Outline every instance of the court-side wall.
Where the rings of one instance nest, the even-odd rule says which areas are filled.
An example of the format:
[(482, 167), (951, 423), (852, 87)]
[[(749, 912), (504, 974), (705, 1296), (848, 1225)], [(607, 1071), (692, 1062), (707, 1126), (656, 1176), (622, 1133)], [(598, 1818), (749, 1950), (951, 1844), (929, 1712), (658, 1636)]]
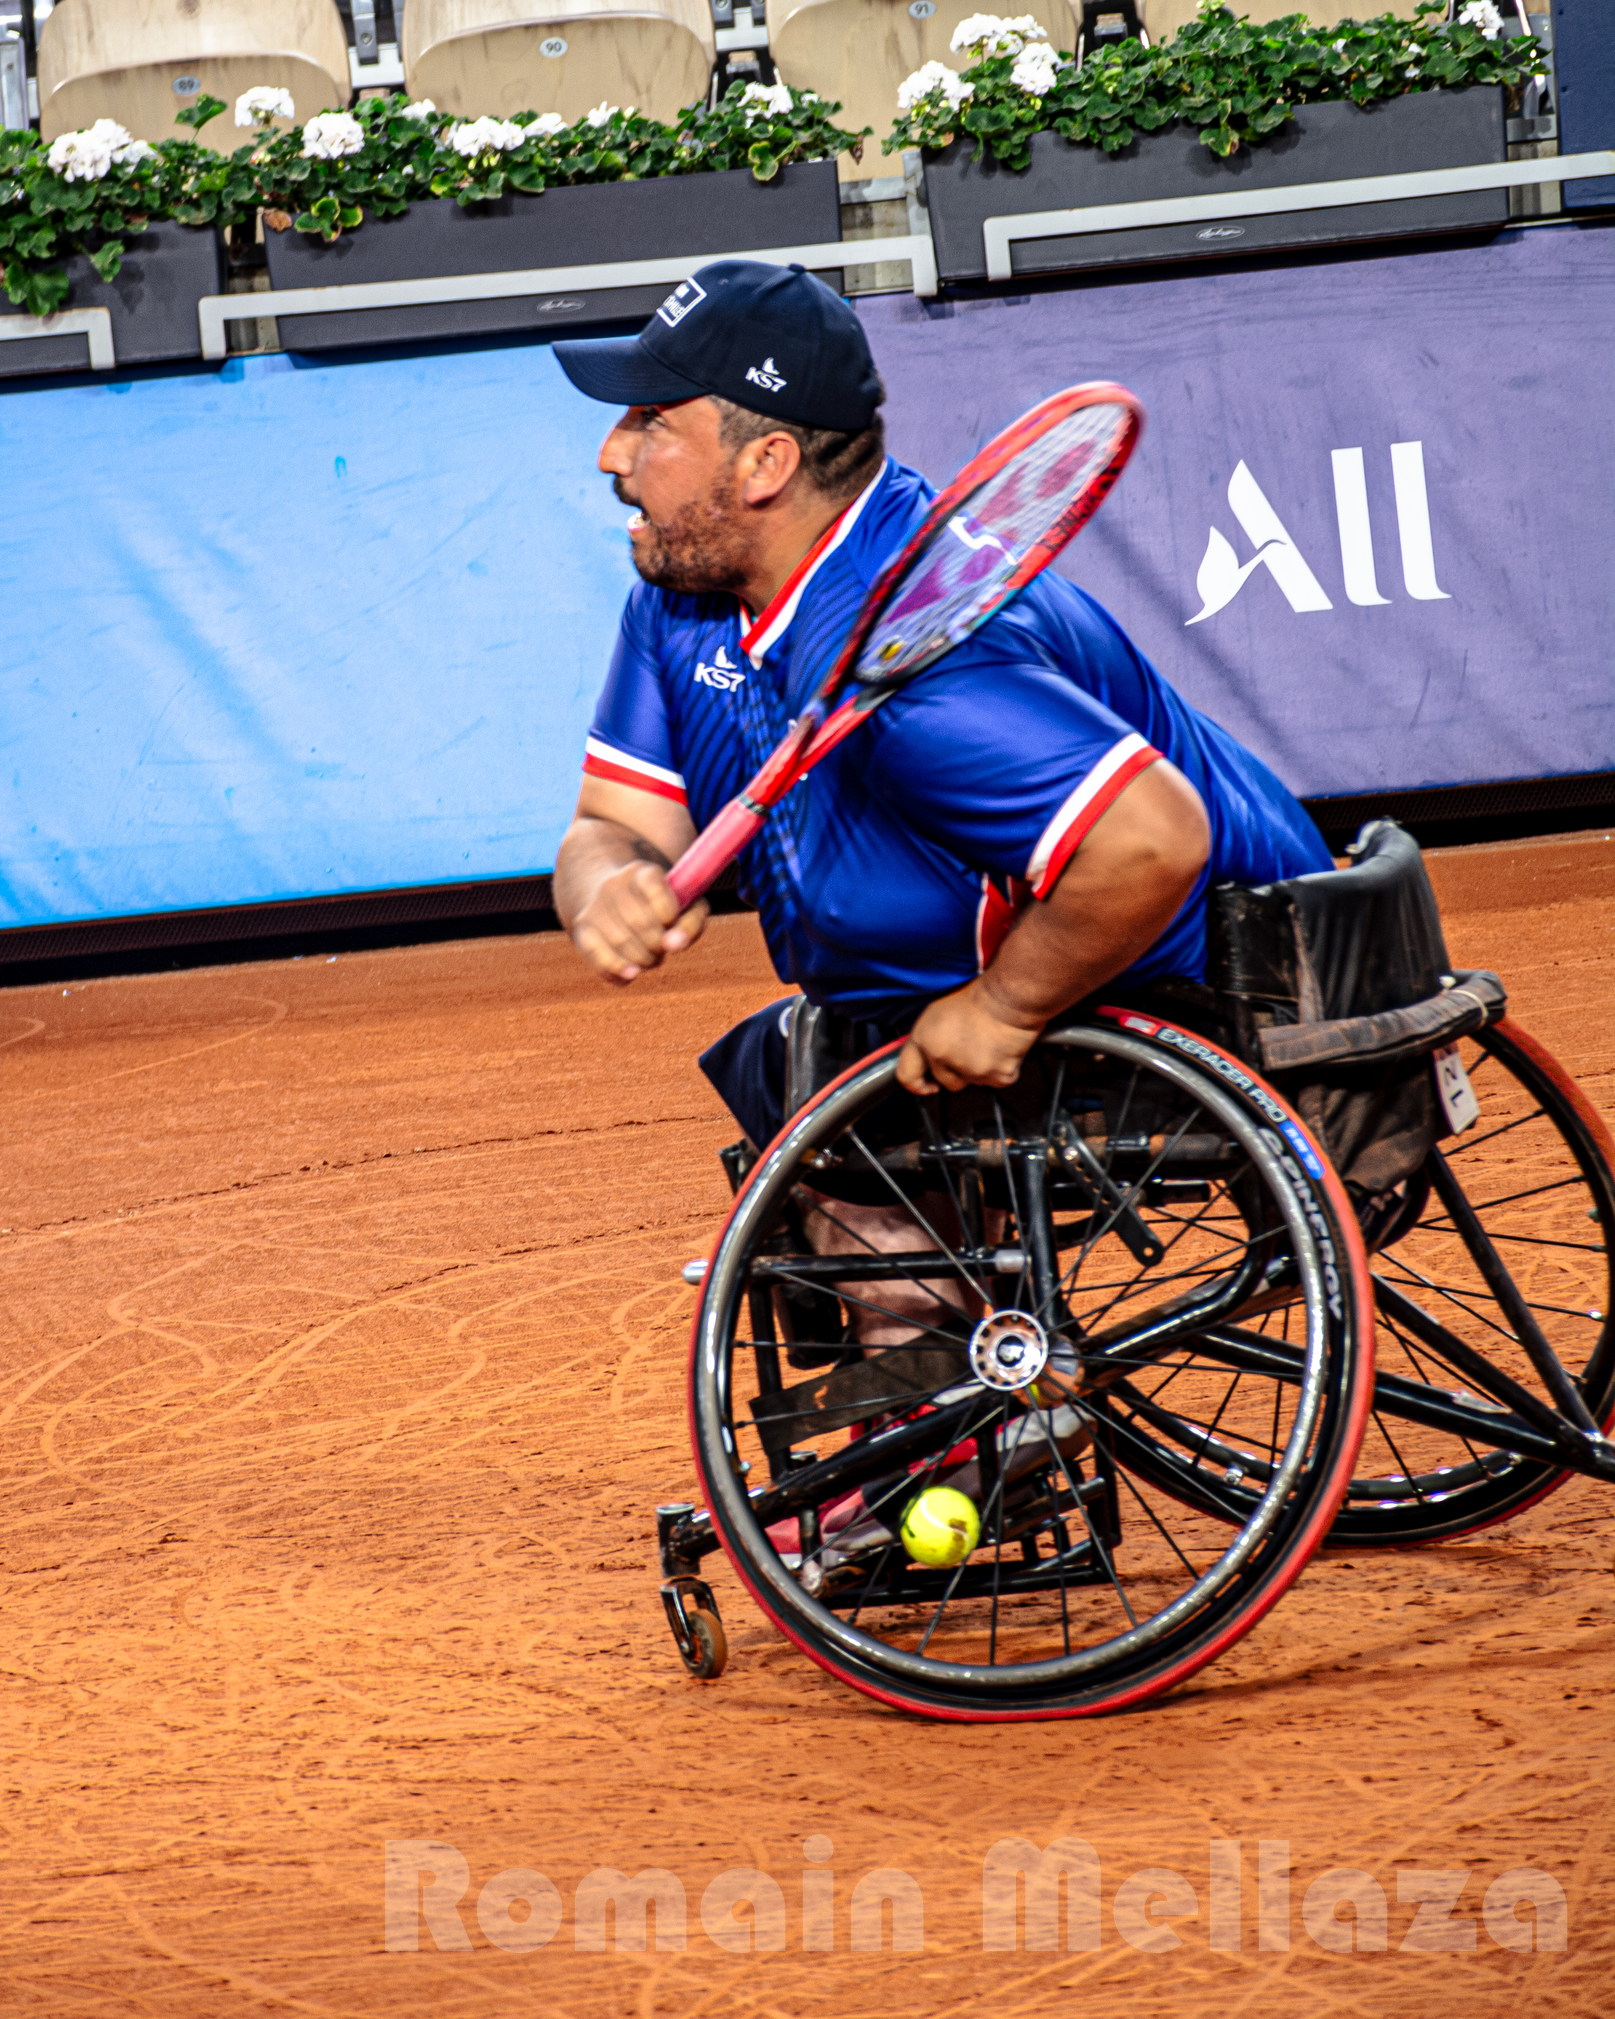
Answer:
[[(630, 577), (620, 507), (592, 465), (605, 414), (571, 390), (544, 344), (341, 362), (280, 356), (234, 361), (220, 371), (19, 389), (0, 397), (3, 767), (0, 771), (0, 929), (403, 888), (527, 879), (549, 868), (573, 798), (583, 739)], [(1116, 377), (1143, 396), (1151, 421), (1127, 478), (1063, 565), (1108, 606), (1172, 681), (1310, 797), (1365, 794), (1614, 770), (1615, 231), (1558, 226), (1509, 233), (1489, 245), (931, 305), (892, 295), (860, 302), (888, 387), (893, 452), (939, 479), (1033, 400), (1073, 380)]]

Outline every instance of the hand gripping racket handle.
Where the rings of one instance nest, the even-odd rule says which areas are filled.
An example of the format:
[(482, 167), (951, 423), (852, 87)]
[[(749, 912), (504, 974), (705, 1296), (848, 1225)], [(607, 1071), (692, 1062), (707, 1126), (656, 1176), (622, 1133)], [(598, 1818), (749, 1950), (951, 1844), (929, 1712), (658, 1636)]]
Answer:
[(670, 869), (667, 881), (682, 911), (688, 909), (736, 859), (763, 826), (766, 815), (743, 795), (732, 800), (710, 823)]

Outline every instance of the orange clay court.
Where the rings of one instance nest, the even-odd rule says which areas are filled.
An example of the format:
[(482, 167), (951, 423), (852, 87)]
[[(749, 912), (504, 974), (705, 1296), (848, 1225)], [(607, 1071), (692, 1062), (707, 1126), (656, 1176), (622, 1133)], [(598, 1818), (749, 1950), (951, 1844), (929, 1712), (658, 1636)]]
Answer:
[[(709, 1246), (728, 1193), (714, 1153), (734, 1132), (692, 1059), (709, 1036), (777, 993), (753, 920), (726, 917), (694, 954), (619, 997), (592, 983), (561, 936), (482, 941), (6, 991), (0, 998), (8, 1122), (2, 1208), (5, 1768), (0, 2011), (76, 2019), (241, 2019), (268, 2014), (675, 2019), (874, 2014), (1401, 2015), (1607, 2015), (1615, 1950), (1609, 1759), (1615, 1619), (1615, 1497), (1577, 1480), (1522, 1517), (1462, 1543), (1382, 1554), (1323, 1552), (1267, 1621), (1186, 1687), (1133, 1715), (1031, 1727), (926, 1725), (835, 1684), (765, 1625), (718, 1558), (731, 1666), (710, 1685), (684, 1676), (658, 1602), (652, 1507), (694, 1492), (682, 1389), (691, 1305), (678, 1265)], [(1454, 960), (1502, 973), (1518, 1020), (1556, 1053), (1607, 1117), (1615, 1108), (1615, 845), (1602, 833), (1432, 854)], [(982, 1862), (997, 1839), (1082, 1837), (1101, 1859), (1104, 1940), (1088, 1952), (983, 1949)], [(690, 1899), (682, 1948), (577, 1948), (574, 1891), (598, 1867), (668, 1869)], [(466, 1862), (462, 1947), (384, 1945), (384, 1845), (443, 1845)], [(1519, 1953), (1472, 1933), (1489, 1882), (1519, 1865), (1552, 1873), (1569, 1902), (1566, 1949)], [(1339, 1866), (1368, 1872), (1390, 1900), (1384, 1950), (1339, 1955), (1301, 1932), (1304, 1888)], [(702, 1889), (736, 1866), (773, 1875), (787, 1905), (783, 1948), (737, 1956), (702, 1932)], [(478, 1889), (509, 1870), (543, 1873), (567, 1908), (555, 1938), (532, 1952), (478, 1932)], [(923, 1949), (853, 1949), (847, 1900), (871, 1868), (908, 1873), (924, 1900)], [(806, 1839), (831, 1842), (832, 1947), (805, 1949), (799, 1902)], [(1409, 1942), (1421, 1872), (1460, 1876), (1448, 1947)], [(1237, 1839), (1240, 1946), (1208, 1940), (1208, 1871)], [(1287, 1847), (1289, 1947), (1268, 1945), (1258, 1844)], [(1167, 1886), (1124, 1940), (1126, 1886)]]

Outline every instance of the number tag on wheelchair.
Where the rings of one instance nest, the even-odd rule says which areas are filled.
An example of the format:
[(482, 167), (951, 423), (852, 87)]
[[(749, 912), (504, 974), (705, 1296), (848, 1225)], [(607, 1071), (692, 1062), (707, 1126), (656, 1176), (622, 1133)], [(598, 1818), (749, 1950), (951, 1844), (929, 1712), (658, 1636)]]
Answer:
[(1432, 1053), (1432, 1062), (1438, 1094), (1449, 1129), (1453, 1134), (1462, 1133), (1479, 1119), (1479, 1105), (1461, 1058), (1458, 1045), (1455, 1043)]

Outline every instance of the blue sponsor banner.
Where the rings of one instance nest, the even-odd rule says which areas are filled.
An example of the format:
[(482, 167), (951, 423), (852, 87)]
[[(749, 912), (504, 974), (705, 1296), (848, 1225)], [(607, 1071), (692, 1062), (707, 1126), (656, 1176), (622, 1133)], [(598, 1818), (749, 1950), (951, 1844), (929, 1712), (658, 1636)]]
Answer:
[[(131, 383), (12, 390), (0, 399), (0, 459), (13, 505), (0, 523), (4, 764), (0, 771), (0, 928), (532, 874), (549, 868), (573, 801), (583, 739), (630, 577), (621, 508), (593, 464), (607, 413), (571, 390), (545, 346), (327, 365), (280, 357)], [(1151, 422), (1125, 480), (1063, 565), (1107, 604), (1173, 681), (1307, 794), (1342, 794), (1614, 768), (1615, 233), (1567, 228), (1509, 234), (1488, 247), (1120, 285), (934, 311), (896, 295), (860, 304), (889, 388), (892, 448), (939, 479), (1036, 398), (1081, 378), (1121, 378), (1146, 400)]]
[(1150, 417), (1140, 449), (1108, 504), (1059, 565), (1106, 604), (1181, 693), (1252, 747), (1302, 796), (1342, 795), (1615, 769), (1615, 232), (1567, 227), (1510, 232), (1488, 245), (941, 307), (886, 296), (861, 305), (890, 392), (894, 451), (939, 479), (1040, 396), (1074, 381), (1117, 378), (1143, 398)]

